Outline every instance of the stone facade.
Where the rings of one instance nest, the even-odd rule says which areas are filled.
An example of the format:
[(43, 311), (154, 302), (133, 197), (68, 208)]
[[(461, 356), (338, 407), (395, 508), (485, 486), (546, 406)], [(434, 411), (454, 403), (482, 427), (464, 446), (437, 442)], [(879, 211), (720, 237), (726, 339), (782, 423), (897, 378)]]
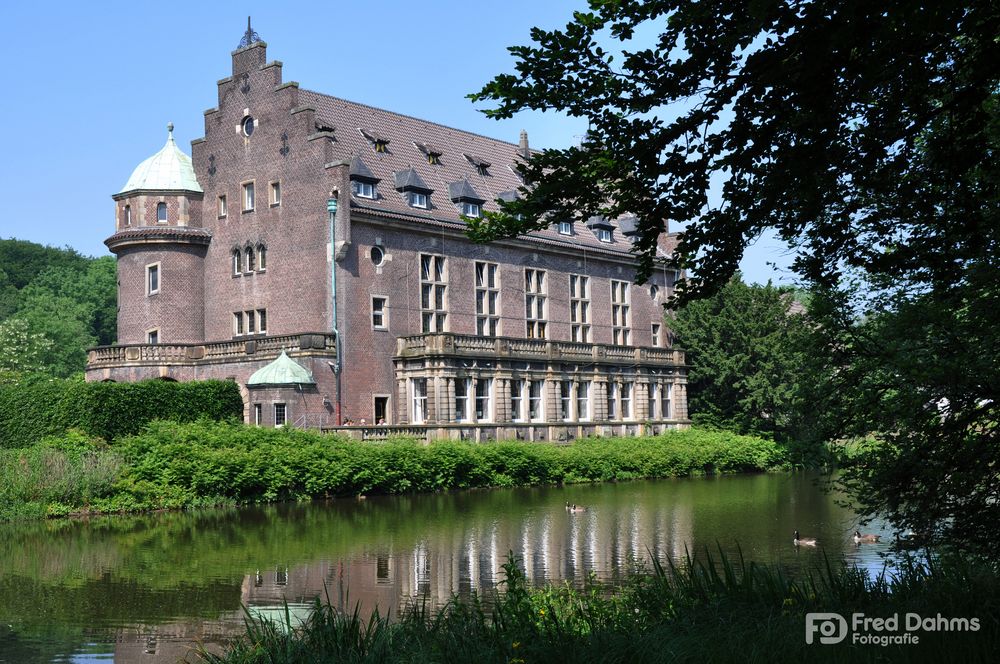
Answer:
[[(281, 63), (266, 61), (266, 44), (258, 41), (234, 52), (232, 75), (218, 82), (218, 106), (205, 112), (205, 137), (192, 142), (191, 167), (198, 183), (183, 190), (128, 190), (115, 195), (117, 227), (107, 244), (119, 257), (119, 345), (91, 350), (87, 380), (233, 378), (244, 388), (247, 421), (273, 426), (278, 403), (291, 425), (327, 428), (353, 422), (359, 435), (379, 438), (394, 427), (452, 437), (558, 439), (593, 433), (626, 433), (688, 425), (684, 353), (673, 347), (662, 314), (676, 275), (664, 268), (644, 286), (635, 286), (629, 220), (580, 220), (491, 245), (474, 245), (464, 236), (462, 216), (496, 208), (495, 199), (517, 195), (519, 159), (530, 153), (526, 135), (515, 145), (305, 90), (283, 80)], [(248, 377), (284, 351), (314, 375), (315, 385), (246, 389)], [(659, 249), (669, 254), (674, 237), (664, 232)], [(149, 266), (156, 266), (157, 288), (151, 293)]]

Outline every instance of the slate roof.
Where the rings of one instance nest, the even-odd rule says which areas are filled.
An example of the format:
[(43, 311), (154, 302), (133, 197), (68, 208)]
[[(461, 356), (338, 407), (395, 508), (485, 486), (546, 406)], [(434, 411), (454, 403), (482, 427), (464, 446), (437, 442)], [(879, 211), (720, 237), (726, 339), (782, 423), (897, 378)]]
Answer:
[(433, 191), (420, 177), (416, 170), (411, 167), (403, 171), (399, 171), (394, 174), (395, 188), (399, 191), (415, 191), (429, 194)]
[(467, 179), (463, 179), (459, 181), (448, 183), (448, 190), (449, 198), (453, 201), (467, 201), (471, 202), (484, 203), (485, 199), (478, 194)]
[[(348, 160), (359, 155), (375, 177), (381, 180), (381, 195), (374, 199), (365, 199), (352, 196), (352, 207), (378, 216), (442, 226), (463, 227), (459, 209), (450, 196), (449, 184), (467, 181), (477, 200), (485, 200), (483, 208), (488, 211), (500, 211), (496, 200), (502, 193), (516, 191), (523, 184), (516, 170), (521, 158), (519, 145), (308, 90), (300, 89), (298, 103), (316, 108), (317, 122), (337, 128), (333, 145), (336, 159)], [(616, 237), (613, 243), (602, 243), (579, 222), (572, 236), (559, 235), (554, 222), (552, 227), (531, 233), (526, 237), (546, 240), (545, 244), (584, 247), (606, 254), (629, 255), (632, 242)], [(409, 207), (405, 195), (386, 189), (389, 183), (397, 184), (396, 174), (411, 169), (432, 193), (428, 210)], [(466, 155), (473, 156), (477, 162), (491, 164), (488, 173), (484, 175)], [(385, 152), (376, 152), (370, 138), (377, 138), (386, 143)], [(440, 153), (439, 164), (428, 164), (427, 152)]]
[(351, 179), (356, 179), (368, 182), (376, 183), (380, 181), (380, 178), (377, 178), (368, 167), (360, 156), (356, 155), (352, 158), (350, 165), (349, 172)]

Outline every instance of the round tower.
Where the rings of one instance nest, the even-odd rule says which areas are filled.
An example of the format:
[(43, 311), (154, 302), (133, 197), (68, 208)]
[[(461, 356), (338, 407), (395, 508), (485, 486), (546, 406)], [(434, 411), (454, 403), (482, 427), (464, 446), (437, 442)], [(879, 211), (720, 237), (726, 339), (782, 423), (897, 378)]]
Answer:
[(117, 257), (118, 291), (118, 344), (200, 343), (204, 341), (204, 261), (211, 235), (202, 225), (202, 188), (196, 178), (190, 157), (178, 148), (172, 135), (173, 123), (167, 125), (168, 135), (164, 148), (138, 165), (121, 191), (111, 197), (115, 200), (116, 232), (104, 242)]

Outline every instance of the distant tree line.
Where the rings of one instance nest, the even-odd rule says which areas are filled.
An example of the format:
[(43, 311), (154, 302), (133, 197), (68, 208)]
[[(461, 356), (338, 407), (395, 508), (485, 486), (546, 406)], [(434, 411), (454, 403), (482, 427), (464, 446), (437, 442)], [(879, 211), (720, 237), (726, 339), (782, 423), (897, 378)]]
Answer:
[(87, 348), (97, 345), (110, 344), (115, 341), (117, 316), (115, 259), (110, 256), (95, 258), (85, 256), (70, 248), (62, 249), (14, 239), (0, 240), (0, 373), (43, 373), (58, 377), (67, 377), (84, 371)]

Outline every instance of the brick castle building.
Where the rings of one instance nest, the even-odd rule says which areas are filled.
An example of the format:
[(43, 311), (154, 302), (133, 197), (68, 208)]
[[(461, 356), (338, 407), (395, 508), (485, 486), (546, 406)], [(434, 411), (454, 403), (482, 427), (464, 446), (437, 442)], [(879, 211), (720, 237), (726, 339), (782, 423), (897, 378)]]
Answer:
[[(90, 350), (87, 380), (234, 379), (242, 388), (249, 423), (327, 428), (354, 423), (357, 433), (374, 438), (401, 427), (433, 436), (551, 440), (590, 434), (626, 434), (687, 425), (686, 367), (663, 322), (663, 306), (677, 275), (664, 268), (642, 287), (633, 284), (632, 219), (555, 222), (549, 229), (489, 245), (472, 244), (465, 236), (462, 215), (475, 217), (519, 193), (519, 161), (531, 153), (524, 131), (516, 145), (307, 90), (282, 78), (282, 63), (266, 60), (266, 46), (250, 29), (232, 56), (232, 75), (218, 82), (218, 105), (204, 113), (205, 137), (193, 141), (190, 158), (175, 145), (170, 125), (165, 148), (139, 165), (115, 199), (116, 229), (106, 244), (118, 257), (118, 344)], [(670, 252), (672, 237), (663, 235), (660, 250)]]

